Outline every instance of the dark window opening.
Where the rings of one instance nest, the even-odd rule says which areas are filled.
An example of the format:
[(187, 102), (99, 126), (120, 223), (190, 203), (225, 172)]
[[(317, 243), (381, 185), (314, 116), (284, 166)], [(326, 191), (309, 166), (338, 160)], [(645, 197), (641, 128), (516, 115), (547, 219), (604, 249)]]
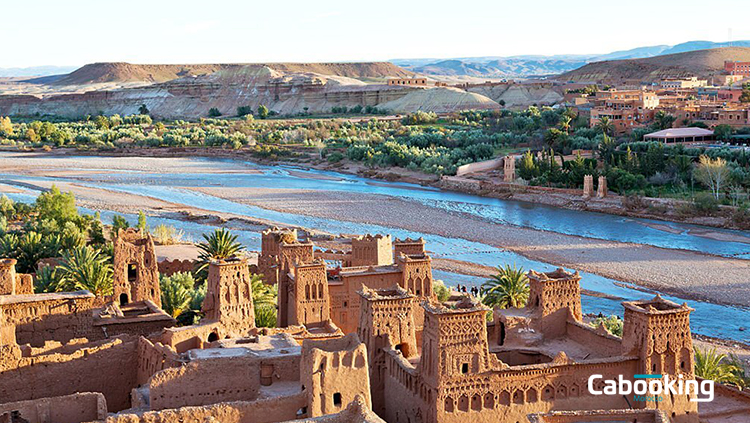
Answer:
[(299, 409), (298, 408), (297, 414), (296, 412), (298, 418), (306, 417), (307, 413), (307, 407), (303, 407)]
[(468, 367), (469, 369), (468, 363), (463, 363), (461, 368), (461, 372), (464, 374), (468, 373)]
[(340, 407), (342, 404), (342, 398), (341, 393), (334, 393), (333, 398), (334, 407), (335, 406)]
[(219, 337), (217, 333), (215, 332), (211, 332), (213, 333), (210, 333), (207, 339), (208, 342), (214, 342), (219, 340)]
[(128, 264), (127, 273), (127, 277), (129, 282), (135, 282), (137, 278), (137, 270), (136, 265), (131, 263), (132, 264)]
[(121, 293), (119, 297), (119, 301), (121, 306), (128, 304), (129, 300), (128, 295), (124, 293)]
[(500, 322), (499, 325), (499, 329), (498, 344), (502, 346), (504, 344), (505, 336), (506, 336), (505, 329), (505, 324), (502, 322)]

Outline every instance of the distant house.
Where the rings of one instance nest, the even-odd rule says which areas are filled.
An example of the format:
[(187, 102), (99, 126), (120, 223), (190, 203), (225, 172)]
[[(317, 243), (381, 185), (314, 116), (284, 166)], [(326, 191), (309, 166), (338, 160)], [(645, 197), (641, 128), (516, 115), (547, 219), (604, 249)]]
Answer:
[(687, 143), (709, 141), (715, 140), (714, 131), (695, 127), (690, 127), (686, 128), (671, 128), (644, 135), (644, 141), (658, 141), (666, 144), (677, 143)]

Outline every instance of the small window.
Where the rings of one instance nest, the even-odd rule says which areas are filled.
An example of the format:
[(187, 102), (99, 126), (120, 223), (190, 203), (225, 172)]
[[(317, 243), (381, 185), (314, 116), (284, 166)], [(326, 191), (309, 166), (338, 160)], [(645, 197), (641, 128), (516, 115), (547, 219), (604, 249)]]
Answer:
[(342, 398), (341, 393), (334, 393), (333, 398), (334, 407), (335, 406), (340, 407), (342, 404)]
[(461, 372), (464, 374), (468, 373), (468, 369), (469, 369), (468, 363), (463, 363), (461, 368)]
[(131, 263), (132, 264), (128, 264), (127, 273), (127, 277), (129, 282), (135, 282), (137, 278), (137, 269), (135, 264)]
[(219, 338), (217, 333), (216, 332), (213, 332), (208, 336), (207, 340), (209, 343), (213, 342), (218, 341)]

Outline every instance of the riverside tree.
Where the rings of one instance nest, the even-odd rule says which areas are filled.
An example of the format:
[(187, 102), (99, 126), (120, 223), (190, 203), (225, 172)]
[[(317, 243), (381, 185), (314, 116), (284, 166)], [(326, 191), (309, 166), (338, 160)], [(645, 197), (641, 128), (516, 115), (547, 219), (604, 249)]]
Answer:
[(730, 173), (725, 160), (719, 157), (712, 159), (706, 155), (701, 155), (693, 173), (696, 179), (708, 187), (716, 199), (718, 200), (722, 188), (727, 184), (730, 177)]

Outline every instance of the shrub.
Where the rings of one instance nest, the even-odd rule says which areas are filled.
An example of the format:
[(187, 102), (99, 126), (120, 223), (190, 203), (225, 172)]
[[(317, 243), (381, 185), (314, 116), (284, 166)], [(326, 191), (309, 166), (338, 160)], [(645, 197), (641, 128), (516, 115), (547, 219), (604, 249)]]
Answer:
[(328, 155), (327, 160), (332, 163), (336, 163), (339, 162), (344, 159), (345, 156), (340, 152), (337, 151), (332, 153)]
[(214, 107), (215, 108), (210, 108), (208, 112), (208, 116), (213, 118), (221, 116), (222, 114), (218, 109)]
[(152, 230), (152, 234), (158, 244), (165, 245), (170, 245), (181, 242), (184, 235), (182, 231), (178, 230), (174, 227), (163, 224), (159, 224)]
[(623, 329), (623, 322), (618, 316), (614, 315), (607, 317), (602, 316), (595, 319), (590, 324), (592, 327), (597, 328), (602, 324), (608, 332), (613, 335), (620, 337), (622, 337)]
[(442, 280), (436, 280), (433, 284), (433, 290), (439, 302), (443, 302), (447, 301), (450, 297), (450, 292), (448, 288), (447, 288)]
[(718, 200), (715, 199), (715, 197), (707, 193), (699, 193), (694, 197), (693, 201), (693, 205), (696, 211), (702, 214), (706, 215), (710, 215), (718, 210)]

